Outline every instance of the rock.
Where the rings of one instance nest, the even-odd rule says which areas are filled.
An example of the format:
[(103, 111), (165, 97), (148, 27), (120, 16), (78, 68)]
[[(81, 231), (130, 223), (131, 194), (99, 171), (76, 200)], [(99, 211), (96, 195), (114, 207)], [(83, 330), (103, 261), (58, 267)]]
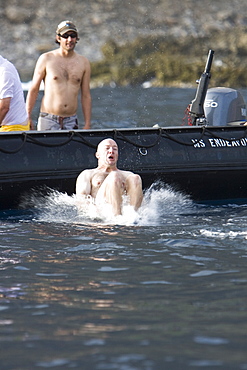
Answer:
[(16, 6), (7, 6), (5, 10), (5, 14), (10, 23), (18, 24), (30, 22), (31, 16), (30, 12), (23, 8), (19, 8)]
[(227, 30), (233, 33), (236, 27), (245, 27), (247, 23), (246, 12), (246, 0), (235, 0), (232, 7), (232, 0), (203, 1), (193, 0), (143, 0), (120, 1), (106, 0), (72, 0), (68, 1), (58, 0), (44, 1), (22, 0), (1, 0), (0, 16), (1, 26), (1, 54), (13, 62), (19, 71), (22, 78), (31, 78), (36, 61), (41, 53), (55, 47), (55, 31), (57, 26), (62, 20), (69, 19), (73, 20), (79, 29), (80, 39), (75, 50), (87, 57), (92, 61), (99, 61), (102, 57), (101, 47), (110, 39), (114, 40), (117, 45), (122, 45), (127, 42), (132, 42), (140, 36), (148, 37), (157, 35), (165, 37), (174, 36), (179, 39), (188, 36), (196, 37), (201, 36), (209, 36), (216, 30)]

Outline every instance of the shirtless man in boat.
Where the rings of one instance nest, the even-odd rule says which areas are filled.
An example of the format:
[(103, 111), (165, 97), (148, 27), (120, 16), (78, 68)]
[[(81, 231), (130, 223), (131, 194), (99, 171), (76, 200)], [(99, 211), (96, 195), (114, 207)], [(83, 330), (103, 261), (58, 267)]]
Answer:
[(27, 95), (26, 104), (27, 111), (32, 129), (34, 129), (31, 115), (37, 98), (41, 82), (44, 81), (45, 88), (40, 110), (37, 129), (40, 130), (46, 130), (77, 129), (78, 125), (76, 113), (78, 106), (78, 96), (81, 91), (81, 104), (85, 122), (84, 129), (89, 129), (91, 122), (91, 104), (90, 81), (91, 68), (88, 59), (83, 56), (76, 53), (74, 49), (79, 38), (76, 26), (70, 21), (63, 21), (58, 26), (56, 32), (56, 41), (59, 45), (58, 49), (42, 54), (38, 60), (35, 68), (31, 87)]
[(117, 167), (118, 153), (118, 147), (116, 142), (109, 138), (100, 142), (95, 155), (98, 160), (98, 167), (94, 169), (87, 169), (81, 172), (77, 179), (76, 186), (76, 195), (81, 196), (85, 199), (90, 195), (94, 200), (96, 205), (101, 207), (106, 203), (111, 205), (112, 207), (113, 214), (117, 216), (122, 214), (122, 209), (123, 197), (124, 195), (128, 196), (130, 205), (136, 210), (140, 207), (143, 199), (142, 185), (142, 181), (140, 176), (130, 171), (119, 170)]

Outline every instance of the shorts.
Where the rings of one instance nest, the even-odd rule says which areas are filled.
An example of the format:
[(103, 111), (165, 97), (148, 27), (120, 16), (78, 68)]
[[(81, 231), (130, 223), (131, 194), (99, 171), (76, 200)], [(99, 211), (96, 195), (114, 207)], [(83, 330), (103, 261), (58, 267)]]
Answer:
[(69, 130), (78, 129), (78, 124), (77, 115), (76, 115), (69, 117), (62, 117), (55, 115), (50, 114), (41, 112), (39, 116), (38, 121), (37, 129), (38, 131), (49, 130)]
[(25, 121), (25, 123), (26, 124), (9, 125), (4, 125), (0, 126), (0, 132), (4, 132), (19, 131), (29, 131), (30, 129), (30, 124), (28, 123), (26, 123), (28, 121)]

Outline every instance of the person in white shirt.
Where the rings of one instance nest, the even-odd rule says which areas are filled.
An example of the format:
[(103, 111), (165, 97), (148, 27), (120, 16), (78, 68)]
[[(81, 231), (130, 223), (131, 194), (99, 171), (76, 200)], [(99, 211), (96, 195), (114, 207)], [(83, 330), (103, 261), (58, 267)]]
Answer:
[(0, 132), (17, 131), (25, 131), (30, 129), (30, 126), (28, 122), (28, 118), (26, 110), (24, 96), (22, 87), (19, 75), (14, 65), (6, 59), (0, 55)]

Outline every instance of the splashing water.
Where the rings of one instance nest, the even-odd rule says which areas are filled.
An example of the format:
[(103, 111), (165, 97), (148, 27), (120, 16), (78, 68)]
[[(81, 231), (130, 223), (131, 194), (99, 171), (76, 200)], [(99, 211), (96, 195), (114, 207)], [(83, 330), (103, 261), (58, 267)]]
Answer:
[(104, 224), (132, 225), (145, 226), (158, 225), (161, 221), (162, 217), (180, 212), (186, 208), (191, 207), (192, 201), (185, 195), (175, 191), (168, 187), (162, 187), (158, 184), (154, 184), (144, 192), (144, 197), (142, 205), (138, 211), (135, 211), (132, 206), (128, 205), (125, 198), (123, 205), (122, 215), (114, 216), (109, 205), (105, 204), (103, 209), (97, 208), (90, 199), (85, 203), (81, 203), (79, 198), (75, 194), (70, 196), (66, 193), (62, 193), (52, 189), (48, 195), (32, 194), (22, 201), (22, 208), (26, 208), (27, 204), (36, 210), (36, 220), (46, 222), (81, 223), (88, 224), (93, 222)]

